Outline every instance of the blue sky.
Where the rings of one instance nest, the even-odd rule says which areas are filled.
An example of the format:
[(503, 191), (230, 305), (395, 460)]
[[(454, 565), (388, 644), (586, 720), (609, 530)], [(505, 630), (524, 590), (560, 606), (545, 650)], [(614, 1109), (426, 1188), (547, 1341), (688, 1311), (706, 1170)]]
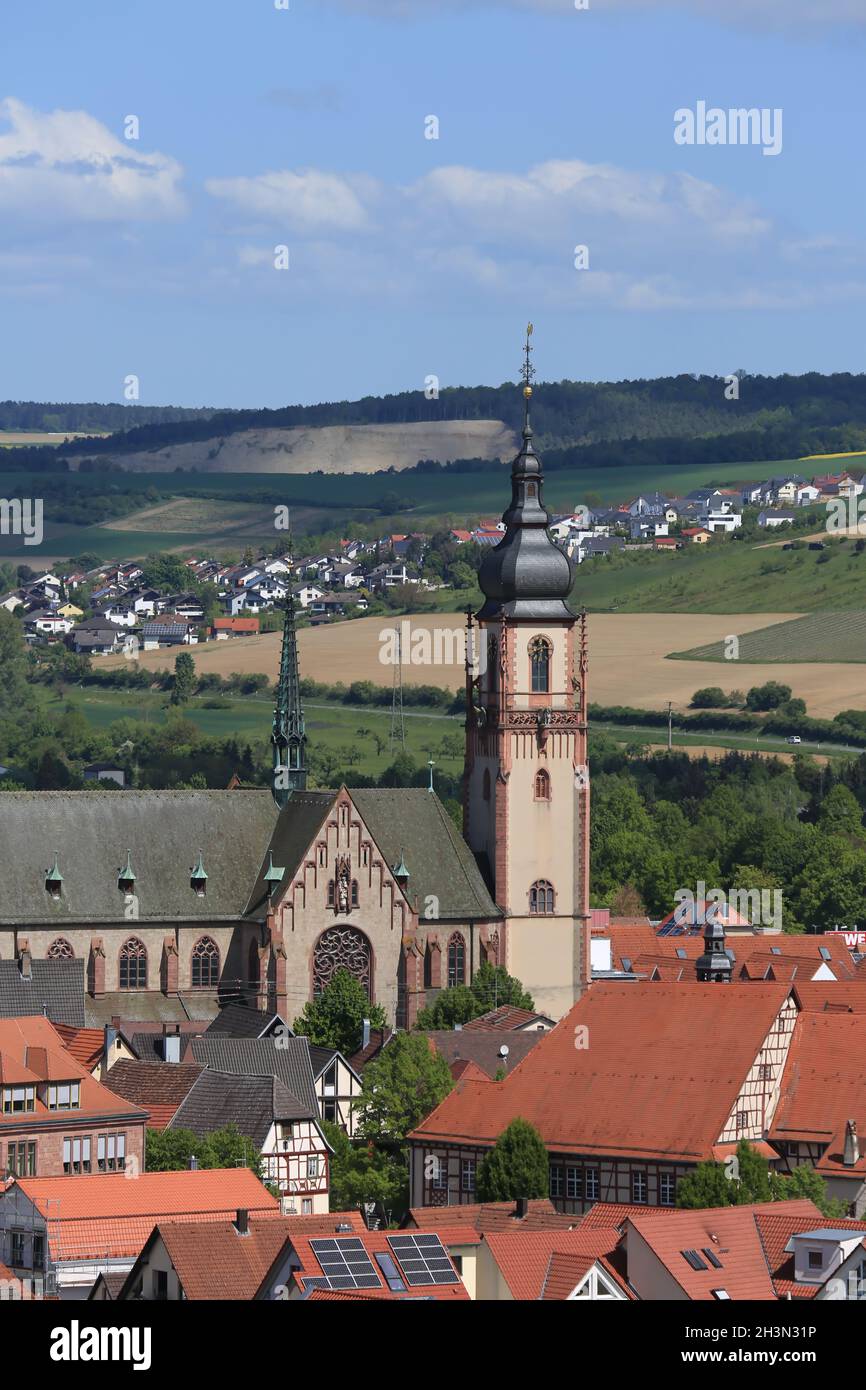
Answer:
[[(862, 370), (866, 269), (863, 60), (866, 41), (866, 0), (594, 0), (581, 12), (569, 0), (291, 0), (288, 12), (269, 0), (40, 0), (5, 0), (3, 85), (0, 91), (0, 398), (119, 400), (128, 374), (140, 378), (141, 404), (277, 405), (417, 388), (433, 373), (444, 384), (495, 383), (515, 377), (524, 323), (533, 318), (539, 378), (611, 379), (676, 372)], [(782, 110), (782, 150), (770, 157), (757, 145), (684, 145), (674, 142), (675, 111), (707, 107)], [(577, 245), (588, 246), (589, 269), (573, 266)], [(125, 139), (126, 117), (138, 117), (139, 139)], [(439, 120), (439, 139), (424, 139), (428, 115)], [(288, 247), (289, 269), (274, 268), (278, 246)]]

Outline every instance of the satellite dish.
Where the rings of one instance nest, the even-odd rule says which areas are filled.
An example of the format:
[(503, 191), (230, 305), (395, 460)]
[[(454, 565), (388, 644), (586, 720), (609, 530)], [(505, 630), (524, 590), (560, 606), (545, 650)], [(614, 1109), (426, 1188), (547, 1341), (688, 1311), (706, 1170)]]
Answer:
[(509, 1048), (506, 1043), (500, 1047), (498, 1055), (503, 1058), (507, 1058), (509, 1054)]

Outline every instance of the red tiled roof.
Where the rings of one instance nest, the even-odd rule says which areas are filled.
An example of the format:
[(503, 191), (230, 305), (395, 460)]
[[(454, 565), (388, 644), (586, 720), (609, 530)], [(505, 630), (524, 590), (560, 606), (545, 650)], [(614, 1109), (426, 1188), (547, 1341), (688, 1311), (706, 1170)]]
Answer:
[(826, 982), (822, 981), (798, 981), (795, 988), (796, 997), (803, 1010), (821, 1012), (837, 1012), (866, 1013), (866, 980), (858, 979), (855, 973), (855, 979), (851, 981)]
[[(379, 1289), (363, 1290), (366, 1294), (380, 1299), (397, 1300), (422, 1297), (440, 1300), (467, 1300), (469, 1296), (462, 1281), (449, 1284), (410, 1287), (407, 1282), (406, 1292), (393, 1292), (381, 1275), (381, 1285)], [(293, 1250), (300, 1263), (300, 1268), (293, 1276), (299, 1288), (305, 1290), (307, 1280), (323, 1277), (323, 1272), (308, 1236), (293, 1234), (291, 1238)], [(376, 1269), (375, 1252), (388, 1253), (400, 1265), (399, 1254), (389, 1245), (388, 1236), (398, 1233), (384, 1231), (356, 1233)], [(446, 1248), (453, 1233), (442, 1227), (436, 1227), (435, 1231)]]
[[(620, 1232), (615, 1229), (597, 1227), (587, 1231), (580, 1228), (570, 1231), (552, 1231), (492, 1233), (485, 1237), (486, 1243), (514, 1299), (523, 1301), (540, 1299), (551, 1257), (554, 1253), (587, 1256), (588, 1260), (587, 1268), (597, 1260), (607, 1262), (614, 1253), (621, 1238)], [(619, 1283), (622, 1279), (622, 1275), (614, 1275)]]
[[(723, 1129), (745, 1079), (789, 992), (784, 984), (755, 984), (746, 989), (721, 988), (715, 984), (677, 985), (597, 981), (554, 1029), (544, 1034), (526, 1058), (498, 1085), (459, 1080), (451, 1093), (413, 1132), (411, 1139), (492, 1145), (509, 1123), (519, 1116), (535, 1125), (549, 1151), (620, 1156), (679, 1158), (694, 1162), (708, 1158)], [(588, 1046), (576, 1046), (578, 1028), (587, 1028)]]
[(284, 1221), (275, 1217), (250, 1219), (247, 1235), (239, 1234), (232, 1219), (159, 1222), (158, 1230), (187, 1300), (228, 1300), (247, 1301), (253, 1298), (290, 1237)]
[(90, 1071), (100, 1059), (104, 1049), (104, 1030), (100, 1028), (77, 1028), (55, 1022), (53, 1026), (62, 1039), (64, 1046), (79, 1063)]
[[(734, 1206), (704, 1210), (678, 1210), (664, 1216), (645, 1210), (641, 1214), (629, 1216), (625, 1237), (627, 1260), (633, 1261), (633, 1230), (649, 1248), (690, 1300), (713, 1300), (713, 1290), (724, 1290), (733, 1300), (774, 1300), (776, 1295), (756, 1223), (756, 1213), (767, 1208), (762, 1204), (754, 1206)], [(687, 1249), (697, 1252), (705, 1267), (694, 1270), (683, 1254)], [(701, 1252), (710, 1250), (721, 1264), (719, 1269)]]
[[(105, 1086), (94, 1079), (87, 1067), (81, 1064), (64, 1045), (63, 1039), (54, 1026), (46, 1017), (35, 1015), (0, 1020), (0, 1076), (5, 1084), (26, 1084), (38, 1086), (33, 1111), (28, 1114), (28, 1125), (38, 1120), (51, 1127), (68, 1124), (67, 1112), (51, 1111), (39, 1096), (38, 1082), (43, 1081), (70, 1082), (80, 1085), (79, 1106), (75, 1113), (78, 1120), (93, 1116), (114, 1115), (127, 1121), (144, 1118), (140, 1108), (117, 1096)], [(22, 1122), (19, 1114), (0, 1115), (0, 1125), (17, 1126)]]
[(16, 1178), (16, 1185), (34, 1204), (47, 1223), (49, 1244), (54, 1260), (136, 1257), (155, 1226), (162, 1219), (197, 1220), (216, 1219), (243, 1209), (258, 1213), (272, 1211), (279, 1215), (279, 1203), (248, 1168), (145, 1173), (134, 1178), (125, 1174), (99, 1174), (53, 1178)]
[(462, 1078), (487, 1082), (491, 1079), (476, 1063), (470, 1060), (458, 1058), (450, 1064), (449, 1069), (454, 1080)]
[(863, 1074), (863, 1057), (866, 1052), (866, 1014), (808, 1012), (800, 1013), (796, 1021), (784, 1073), (780, 1099), (769, 1134), (772, 1140), (808, 1141), (829, 1144), (829, 1151), (817, 1166), (819, 1171), (866, 1174), (866, 1150), (854, 1169), (841, 1164), (845, 1125), (848, 1119), (856, 1120), (859, 1133), (866, 1133), (866, 1085)]
[(574, 1229), (580, 1221), (580, 1217), (559, 1213), (548, 1198), (530, 1200), (527, 1205), (527, 1214), (521, 1218), (516, 1216), (516, 1205), (514, 1201), (458, 1205), (444, 1207), (411, 1207), (405, 1224), (407, 1229), (437, 1230), (445, 1221), (451, 1228), (464, 1224), (481, 1234), (517, 1230)]
[[(615, 1227), (623, 1231), (627, 1219), (634, 1214), (639, 1216), (649, 1209), (644, 1205), (596, 1202), (580, 1220), (581, 1229), (587, 1230), (597, 1227)], [(672, 1207), (651, 1208), (654, 1214), (673, 1214), (677, 1209)]]
[(356, 1292), (339, 1291), (314, 1288), (307, 1295), (307, 1301), (363, 1301), (376, 1302), (380, 1301), (378, 1297), (370, 1294), (363, 1294)]
[(794, 1254), (784, 1251), (792, 1236), (832, 1225), (833, 1229), (840, 1229), (866, 1232), (866, 1222), (834, 1219), (830, 1222), (810, 1201), (802, 1200), (774, 1204), (774, 1208), (764, 1210), (756, 1215), (756, 1222), (765, 1257), (778, 1297), (783, 1298), (789, 1294), (801, 1298), (813, 1297), (820, 1286), (798, 1284), (794, 1278)]
[(338, 1227), (348, 1225), (352, 1232), (340, 1232), (344, 1234), (367, 1231), (367, 1227), (360, 1212), (356, 1210), (307, 1215), (291, 1214), (282, 1218), (288, 1230), (309, 1236), (334, 1235), (338, 1233)]

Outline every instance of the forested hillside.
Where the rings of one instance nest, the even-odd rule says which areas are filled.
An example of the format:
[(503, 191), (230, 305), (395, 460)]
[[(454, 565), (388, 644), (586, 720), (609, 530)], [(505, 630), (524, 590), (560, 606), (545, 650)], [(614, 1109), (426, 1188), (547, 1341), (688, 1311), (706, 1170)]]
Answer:
[[(743, 436), (736, 457), (784, 457), (795, 452), (792, 443), (817, 439), (839, 449), (858, 448), (866, 438), (866, 375), (809, 373), (798, 377), (751, 377), (741, 373), (738, 400), (727, 400), (725, 378), (684, 376), (614, 382), (541, 382), (532, 405), (532, 420), (539, 443), (554, 454), (548, 460), (556, 467), (557, 453), (620, 441), (663, 441), (666, 454), (672, 439), (723, 439), (736, 434)], [(123, 430), (122, 436), (88, 441), (88, 453), (132, 452), (259, 428), (328, 425), (401, 424), (441, 420), (499, 420), (515, 429), (521, 422), (521, 395), (512, 383), (495, 386), (445, 386), (436, 400), (427, 400), (421, 390), (273, 410), (184, 410), (179, 407), (14, 403), (0, 403), (0, 429)], [(771, 448), (754, 453), (753, 439), (771, 439)], [(82, 455), (82, 445), (72, 442), (57, 451)], [(730, 446), (719, 445), (719, 456), (730, 457)]]

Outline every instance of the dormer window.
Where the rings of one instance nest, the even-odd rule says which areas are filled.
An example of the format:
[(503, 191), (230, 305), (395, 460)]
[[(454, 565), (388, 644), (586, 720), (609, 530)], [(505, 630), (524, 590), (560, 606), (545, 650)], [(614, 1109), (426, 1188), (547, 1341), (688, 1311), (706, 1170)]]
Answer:
[(59, 869), (59, 856), (56, 851), (53, 868), (46, 872), (45, 887), (47, 892), (53, 899), (58, 900), (62, 897), (62, 893), (63, 877)]
[(8, 1087), (3, 1089), (3, 1114), (11, 1114), (33, 1112), (35, 1108), (35, 1087), (29, 1086), (25, 1087)]
[(197, 863), (191, 870), (190, 884), (197, 896), (203, 898), (206, 894), (207, 881), (208, 877), (204, 867), (202, 850), (200, 851)]
[(53, 1084), (47, 1087), (47, 1102), (49, 1110), (70, 1110), (80, 1108), (80, 1082), (70, 1082), (57, 1085)]
[(118, 889), (126, 896), (132, 895), (135, 890), (136, 877), (131, 864), (131, 853), (128, 849), (126, 865), (118, 872)]

